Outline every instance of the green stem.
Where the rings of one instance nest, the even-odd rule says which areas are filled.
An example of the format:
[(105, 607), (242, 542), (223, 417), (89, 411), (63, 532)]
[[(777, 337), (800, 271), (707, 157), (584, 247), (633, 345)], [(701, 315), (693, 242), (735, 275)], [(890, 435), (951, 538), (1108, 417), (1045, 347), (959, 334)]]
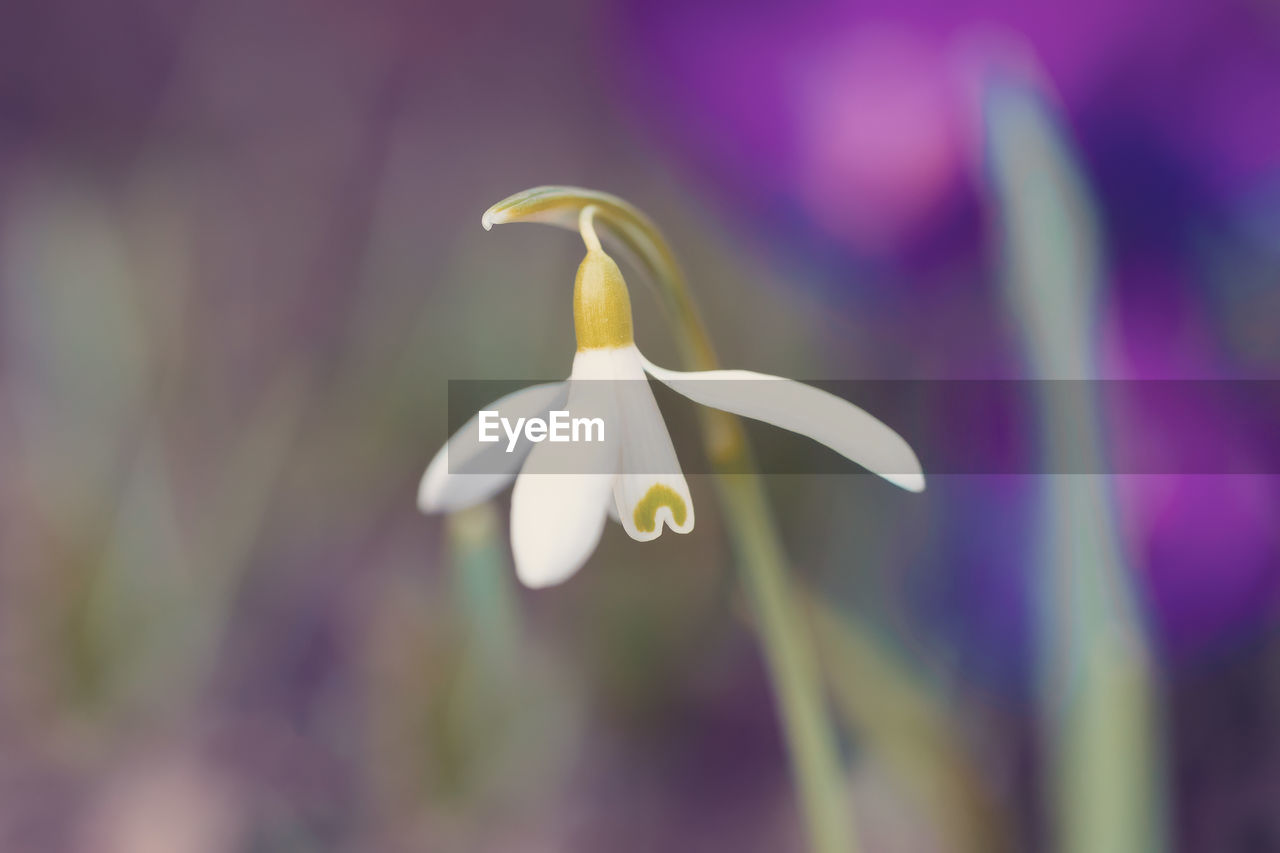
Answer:
[[(786, 558), (740, 420), (726, 413), (706, 408), (699, 412), (706, 449), (716, 471), (717, 490), (723, 504), (726, 523), (757, 622), (777, 702), (811, 848), (818, 853), (847, 853), (855, 849), (852, 817), (832, 723), (827, 710), (813, 639), (786, 573)], [(571, 187), (539, 187), (510, 197), (486, 211), (484, 226), (515, 221), (541, 222), (577, 230), (579, 213), (587, 204), (598, 207), (597, 221), (606, 227), (606, 239), (647, 273), (657, 290), (675, 337), (686, 370), (710, 370), (718, 366), (715, 353), (695, 302), (672, 252), (653, 223), (629, 203), (608, 194)]]
[(852, 819), (833, 729), (827, 710), (811, 632), (801, 617), (799, 603), (785, 573), (786, 561), (759, 478), (749, 471), (753, 464), (744, 457), (744, 474), (718, 473), (717, 482), (728, 528), (756, 617), (783, 724), (799, 797), (813, 850), (823, 853), (854, 850)]

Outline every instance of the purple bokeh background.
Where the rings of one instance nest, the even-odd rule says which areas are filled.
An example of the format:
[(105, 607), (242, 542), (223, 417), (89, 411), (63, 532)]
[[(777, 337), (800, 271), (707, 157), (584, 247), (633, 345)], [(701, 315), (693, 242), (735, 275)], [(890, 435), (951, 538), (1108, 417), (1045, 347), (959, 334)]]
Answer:
[[(990, 75), (1016, 76), (1056, 111), (1093, 200), (1103, 256), (1095, 357), (1102, 376), (1122, 378), (1277, 378), (1280, 363), (1280, 9), (1247, 2), (922, 3), (612, 2), (124, 2), (107, 6), (23, 0), (5, 7), (0, 41), (0, 849), (192, 853), (228, 850), (794, 850), (801, 839), (770, 691), (738, 593), (712, 490), (695, 483), (699, 532), (642, 548), (612, 535), (569, 586), (531, 595), (511, 583), (501, 503), (475, 562), (497, 569), (484, 596), (467, 599), (457, 529), (413, 511), (415, 481), (443, 437), (447, 379), (563, 376), (572, 348), (567, 292), (579, 250), (567, 236), (539, 229), (479, 229), (485, 206), (524, 187), (560, 181), (618, 192), (648, 211), (673, 240), (729, 366), (818, 378), (1027, 378), (1029, 360), (1000, 285), (1002, 269), (980, 105)], [(869, 478), (779, 478), (768, 486), (796, 572), (863, 631), (888, 662), (864, 695), (911, 695), (972, 761), (960, 787), (982, 792), (987, 808), (955, 807), (988, 833), (964, 837), (882, 760), (885, 740), (945, 752), (914, 730), (847, 733), (853, 806), (885, 850), (989, 849), (972, 838), (1003, 837), (1014, 850), (1047, 846), (1042, 760), (1035, 746), (1037, 477), (936, 477), (923, 499), (884, 492)], [(1280, 482), (1275, 476), (1118, 476), (1116, 516), (1162, 678), (1176, 848), (1204, 851), (1280, 845), (1274, 801), (1280, 786)], [(1114, 406), (1105, 413), (1109, 440), (1218, 443), (1212, 419), (1171, 421)], [(636, 327), (648, 354), (675, 366), (659, 314), (636, 285)], [(515, 660), (488, 670), (476, 649), (506, 631)]]

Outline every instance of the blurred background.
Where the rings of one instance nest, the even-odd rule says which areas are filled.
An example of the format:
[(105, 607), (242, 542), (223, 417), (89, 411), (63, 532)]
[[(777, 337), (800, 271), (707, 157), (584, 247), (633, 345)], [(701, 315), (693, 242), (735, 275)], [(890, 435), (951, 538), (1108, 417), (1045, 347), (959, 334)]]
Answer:
[[(515, 584), (506, 537), (507, 498), (448, 519), (417, 514), (416, 481), (446, 436), (447, 380), (563, 377), (572, 359), (571, 281), (583, 249), (574, 234), (541, 228), (480, 229), (480, 214), (499, 198), (540, 183), (578, 184), (620, 194), (653, 216), (680, 256), (726, 365), (809, 379), (1044, 377), (1042, 301), (1080, 287), (1074, 355), (1096, 375), (1129, 378), (1276, 378), (1280, 364), (1280, 6), (1266, 0), (1010, 3), (550, 0), (544, 3), (131, 0), (107, 4), (13, 0), (0, 13), (0, 850), (198, 853), (221, 851), (800, 851), (804, 844), (773, 699), (709, 482), (695, 478), (698, 531), (641, 545), (612, 527), (587, 567), (565, 586), (532, 594)], [(848, 802), (866, 851), (990, 851), (1057, 847), (1042, 705), (1054, 501), (1040, 477), (938, 476), (919, 497), (864, 476), (787, 476), (766, 483), (819, 646), (849, 770)], [(1149, 731), (1162, 754), (1148, 775), (1170, 850), (1280, 850), (1280, 478), (1169, 475), (1112, 479), (1103, 518), (1156, 701)], [(1211, 425), (1128, 416), (1120, 408), (1100, 415), (1107, 441), (1215, 440)], [(679, 366), (654, 300), (633, 280), (639, 343), (657, 363)], [(1006, 440), (967, 422), (956, 440)]]

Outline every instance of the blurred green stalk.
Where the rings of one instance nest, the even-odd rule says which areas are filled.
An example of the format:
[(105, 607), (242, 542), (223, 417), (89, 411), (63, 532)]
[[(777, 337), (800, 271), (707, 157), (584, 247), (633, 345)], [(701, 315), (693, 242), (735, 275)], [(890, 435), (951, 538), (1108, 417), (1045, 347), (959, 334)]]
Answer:
[[(810, 844), (815, 853), (847, 853), (855, 849), (852, 816), (834, 730), (826, 706), (813, 638), (786, 573), (786, 560), (741, 423), (734, 415), (702, 407), (700, 417), (706, 449), (716, 471), (716, 482), (731, 540), (754, 611), (779, 709)], [(629, 203), (608, 194), (571, 187), (538, 187), (510, 197), (487, 211), (484, 222), (537, 221), (577, 230), (579, 211), (588, 204), (596, 206), (605, 237), (648, 274), (673, 329), (685, 369), (700, 371), (718, 367), (713, 347), (683, 275), (663, 237), (653, 223)]]
[(510, 674), (521, 632), (519, 611), (516, 605), (511, 570), (501, 545), (500, 522), (492, 503), (486, 502), (451, 514), (447, 518), (447, 534), (453, 570), (453, 592), (466, 619), (469, 643), (473, 644), (485, 672), (504, 676)]
[(834, 732), (824, 701), (822, 682), (809, 626), (803, 621), (796, 597), (785, 572), (786, 560), (758, 477), (748, 472), (753, 466), (744, 447), (742, 458), (717, 461), (717, 486), (723, 505), (726, 522), (760, 631), (770, 675), (777, 694), (798, 791), (813, 848), (822, 853), (854, 850), (853, 821)]
[(834, 704), (850, 731), (858, 735), (860, 749), (914, 796), (922, 811), (917, 818), (933, 824), (955, 853), (1001, 853), (1012, 849), (1011, 834), (991, 787), (957, 725), (955, 709), (923, 673), (915, 672), (910, 664), (900, 658), (881, 636), (860, 621), (850, 618), (812, 590), (802, 590), (805, 609), (829, 663), (824, 668)]
[[(1070, 853), (1140, 853), (1165, 849), (1165, 819), (1156, 682), (1134, 588), (1122, 552), (1106, 477), (1073, 472), (1098, 471), (1104, 455), (1100, 405), (1090, 392), (1070, 400), (1044, 383), (1040, 416), (1052, 476), (1048, 476), (1039, 582), (1042, 733), (1050, 769), (1057, 848)], [(987, 92), (986, 115), (991, 172), (1005, 240), (1007, 298), (1024, 337), (1034, 375), (1043, 380), (1093, 380), (1098, 376), (1094, 362), (1095, 304), (1102, 274), (1093, 205), (1068, 146), (1043, 100), (1020, 86), (997, 84)]]

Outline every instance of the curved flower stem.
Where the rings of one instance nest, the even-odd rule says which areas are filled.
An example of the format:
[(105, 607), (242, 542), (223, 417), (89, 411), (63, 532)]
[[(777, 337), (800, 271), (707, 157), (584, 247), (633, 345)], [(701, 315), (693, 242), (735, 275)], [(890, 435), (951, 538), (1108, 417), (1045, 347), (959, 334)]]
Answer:
[[(786, 560), (741, 422), (733, 415), (702, 407), (700, 415), (706, 449), (713, 466), (728, 529), (758, 625), (779, 708), (799, 798), (812, 849), (818, 853), (847, 853), (855, 849), (852, 822), (835, 735), (824, 699), (823, 689), (812, 636), (785, 571)], [(579, 212), (588, 205), (597, 207), (596, 220), (603, 227), (606, 243), (644, 270), (654, 284), (678, 344), (683, 365), (690, 370), (709, 370), (718, 367), (713, 347), (682, 272), (656, 226), (636, 208), (614, 196), (581, 188), (546, 186), (515, 194), (484, 213), (483, 226), (518, 221), (540, 222), (577, 230)]]

